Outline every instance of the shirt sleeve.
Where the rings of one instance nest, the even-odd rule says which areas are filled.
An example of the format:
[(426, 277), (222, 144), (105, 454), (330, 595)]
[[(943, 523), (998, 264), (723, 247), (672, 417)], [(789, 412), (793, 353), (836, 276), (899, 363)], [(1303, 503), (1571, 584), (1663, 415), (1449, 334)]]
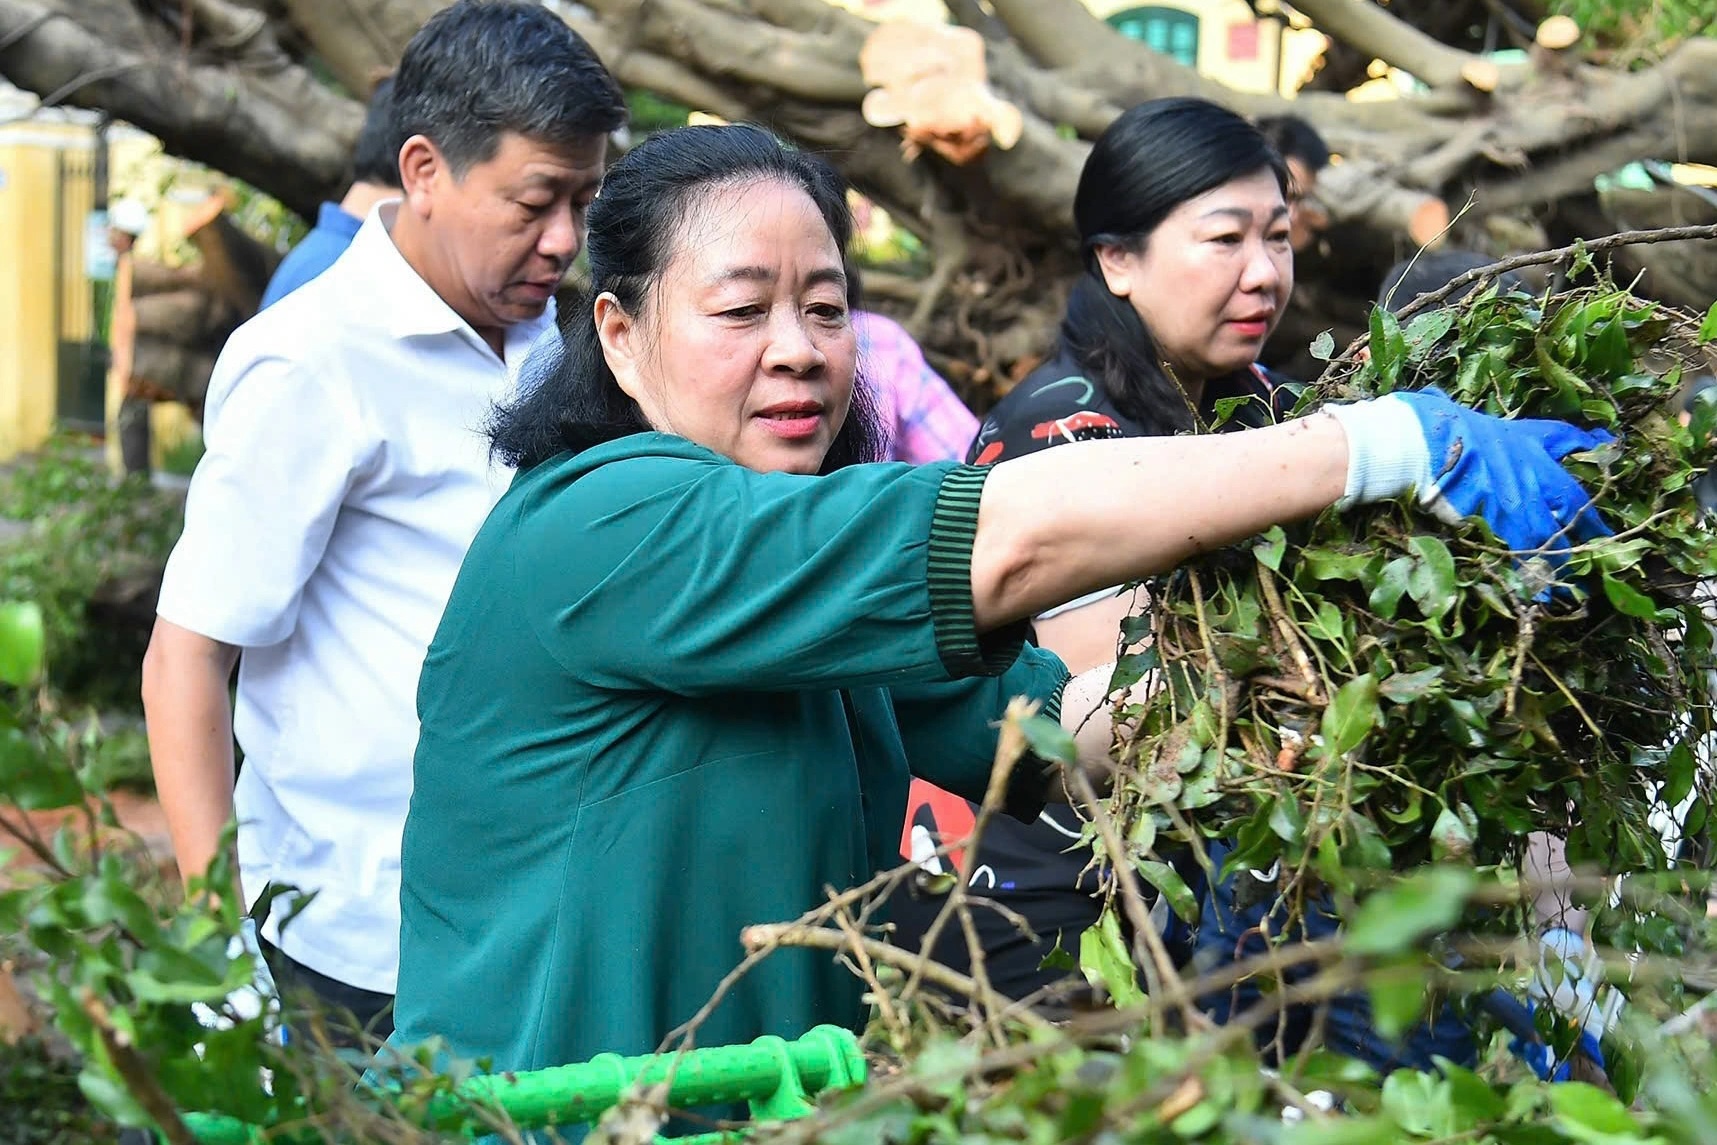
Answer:
[(366, 450), (354, 402), (303, 364), (280, 357), (259, 356), (225, 372), (217, 368), (205, 414), (205, 452), (193, 476), (187, 498), (184, 530), (168, 561), (158, 604), (159, 616), (215, 640), (241, 647), (263, 647), (285, 639), (295, 626), (304, 585), (321, 560), (342, 505), (365, 462)]
[[(974, 802), (981, 802), (987, 791), (999, 738), (1000, 721), (1010, 700), (1017, 696), (1042, 702), (1041, 714), (1059, 720), (1063, 690), (1070, 676), (1061, 659), (1051, 652), (1028, 644), (1014, 665), (999, 677), (902, 686), (892, 689), (890, 693), (912, 774)], [(1010, 781), (1005, 810), (1019, 818), (1034, 819), (1046, 801), (1047, 785), (1055, 772), (1029, 753), (1017, 763)]]
[(896, 456), (905, 461), (918, 464), (964, 457), (978, 427), (978, 420), (942, 377), (930, 366), (915, 343), (905, 361), (910, 373), (896, 388), (898, 406)]
[(545, 483), (518, 510), (513, 577), (537, 637), (570, 673), (598, 687), (697, 696), (744, 690), (789, 690), (879, 686), (1003, 673), (1019, 656), (1024, 625), (980, 635), (974, 624), (969, 565), (985, 471), (963, 466), (859, 465), (820, 477), (757, 473), (723, 459), (648, 455), (610, 462), (567, 482)]
[(985, 417), (974, 438), (967, 459), (978, 465), (989, 465), (1063, 443), (1095, 437), (1115, 437), (1127, 435), (1109, 411), (1097, 385), (1056, 360), (1040, 368), (1004, 397)]

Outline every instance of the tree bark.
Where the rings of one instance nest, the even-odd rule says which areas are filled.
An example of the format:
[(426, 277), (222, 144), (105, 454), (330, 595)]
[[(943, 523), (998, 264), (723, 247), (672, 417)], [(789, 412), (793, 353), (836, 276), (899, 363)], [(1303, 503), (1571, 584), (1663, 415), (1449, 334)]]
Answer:
[(1296, 0), (1295, 7), (1327, 35), (1371, 57), (1378, 58), (1406, 71), (1431, 87), (1451, 87), (1468, 82), (1474, 65), (1480, 63), (1480, 57), (1442, 43), (1368, 0)]
[(316, 204), (338, 189), (362, 114), (360, 107), (317, 82), (307, 69), (279, 60), (259, 68), (237, 67), (235, 58), (184, 54), (164, 26), (147, 20), (125, 0), (0, 0), (0, 75), (55, 102), (108, 110), (157, 136), (170, 151), (206, 163), (266, 189), (301, 214), (313, 214)]
[[(1118, 34), (1077, 0), (989, 0), (988, 8), (955, 0), (963, 18), (984, 29), (990, 84), (1025, 116), (1019, 144), (956, 167), (931, 154), (907, 161), (896, 130), (870, 127), (857, 112), (866, 87), (856, 60), (873, 24), (824, 0), (588, 0), (568, 18), (624, 84), (729, 118), (754, 120), (830, 157), (857, 187), (925, 243), (926, 266), (890, 273), (875, 296), (923, 336), (933, 357), (977, 396), (1015, 376), (1051, 339), (1062, 290), (1078, 266), (1072, 233), (1071, 198), (1091, 141), (1127, 106), (1151, 96), (1193, 93), (1251, 115), (1291, 112), (1309, 119), (1365, 180), (1364, 195), (1341, 192), (1337, 174), (1325, 196), (1346, 222), (1339, 258), (1302, 260), (1305, 297), (1346, 308), (1380, 277), (1417, 203), (1467, 204), (1461, 229), (1483, 234), (1487, 220), (1589, 195), (1593, 177), (1644, 156), (1717, 162), (1717, 40), (1691, 41), (1649, 70), (1621, 74), (1570, 61), (1542, 73), (1527, 65), (1505, 70), (1494, 94), (1473, 88), (1474, 62), (1500, 28), (1511, 43), (1544, 14), (1539, 0), (1458, 0), (1446, 5), (1300, 0), (1295, 7), (1365, 58), (1382, 57), (1431, 83), (1432, 90), (1388, 103), (1356, 103), (1335, 92), (1310, 92), (1293, 102), (1230, 90)], [(172, 151), (244, 178), (305, 214), (337, 191), (362, 113), (359, 102), (313, 77), (331, 74), (346, 93), (362, 93), (444, 0), (0, 0), (0, 74), (52, 100), (103, 108), (158, 135)], [(1676, 264), (1676, 291), (1705, 282), (1697, 266)]]

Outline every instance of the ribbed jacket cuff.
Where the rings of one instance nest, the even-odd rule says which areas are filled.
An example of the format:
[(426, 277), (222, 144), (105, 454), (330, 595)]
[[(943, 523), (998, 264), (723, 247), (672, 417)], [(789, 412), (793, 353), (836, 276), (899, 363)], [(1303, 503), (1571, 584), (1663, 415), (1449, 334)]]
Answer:
[(980, 636), (975, 627), (971, 586), (971, 561), (982, 489), (992, 468), (961, 465), (950, 469), (941, 482), (931, 522), (928, 549), (928, 589), (934, 637), (943, 666), (952, 678), (999, 675), (1019, 658), (1027, 628), (1025, 621)]

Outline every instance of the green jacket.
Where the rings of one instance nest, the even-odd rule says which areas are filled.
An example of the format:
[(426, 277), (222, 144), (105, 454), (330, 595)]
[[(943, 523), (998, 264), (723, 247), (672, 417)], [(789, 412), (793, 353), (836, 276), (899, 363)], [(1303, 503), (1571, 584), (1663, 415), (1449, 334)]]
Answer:
[[(648, 432), (554, 459), (520, 474), (473, 542), (424, 665), (418, 696), (421, 732), (402, 854), (402, 933), (396, 1043), (444, 1037), (452, 1053), (509, 1070), (583, 1061), (599, 1053), (645, 1054), (704, 1005), (743, 955), (738, 936), (747, 924), (790, 920), (897, 860), (910, 771), (963, 795), (982, 796), (996, 743), (995, 723), (1012, 695), (1040, 698), (1054, 711), (1068, 673), (1054, 655), (1022, 644), (1022, 628), (978, 638), (973, 626), (968, 566), (985, 470), (962, 466), (863, 465), (818, 478), (755, 472), (678, 437)], [(782, 950), (740, 981), (696, 1036), (699, 1046), (746, 1042), (766, 1033), (795, 1037), (817, 1023), (861, 1021), (860, 984), (826, 952)], [(1012, 810), (1034, 816), (1043, 792), (1022, 790)]]

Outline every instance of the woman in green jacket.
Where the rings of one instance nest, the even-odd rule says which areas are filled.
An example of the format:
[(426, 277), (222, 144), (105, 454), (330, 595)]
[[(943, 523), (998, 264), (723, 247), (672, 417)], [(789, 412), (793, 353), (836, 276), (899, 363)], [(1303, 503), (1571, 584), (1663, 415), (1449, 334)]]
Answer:
[[(471, 547), (421, 674), (415, 790), (402, 846), (403, 918), (396, 1043), (442, 1036), (453, 1053), (511, 1071), (651, 1049), (700, 1009), (739, 958), (744, 925), (793, 918), (894, 860), (910, 772), (974, 798), (985, 789), (1002, 708), (1018, 694), (1056, 708), (1067, 674), (1057, 659), (1022, 642), (1027, 618), (1049, 607), (1326, 508), (1410, 494), (1485, 516), (1521, 548), (1599, 528), (1582, 492), (1555, 459), (1597, 439), (1560, 423), (1500, 423), (1431, 395), (1394, 396), (1226, 437), (1091, 441), (988, 466), (876, 464), (849, 315), (858, 300), (843, 257), (851, 226), (842, 182), (826, 164), (752, 127), (693, 127), (652, 137), (614, 166), (588, 215), (592, 300), (567, 319), (562, 361), (494, 425), (494, 448), (520, 472)], [(794, 949), (772, 955), (729, 992), (697, 1034), (704, 1046), (861, 1020), (860, 984), (826, 954)], [(1021, 767), (1009, 810), (1030, 817), (1054, 787), (1042, 768)], [(1108, 748), (1105, 725), (1085, 725), (1094, 762)]]

